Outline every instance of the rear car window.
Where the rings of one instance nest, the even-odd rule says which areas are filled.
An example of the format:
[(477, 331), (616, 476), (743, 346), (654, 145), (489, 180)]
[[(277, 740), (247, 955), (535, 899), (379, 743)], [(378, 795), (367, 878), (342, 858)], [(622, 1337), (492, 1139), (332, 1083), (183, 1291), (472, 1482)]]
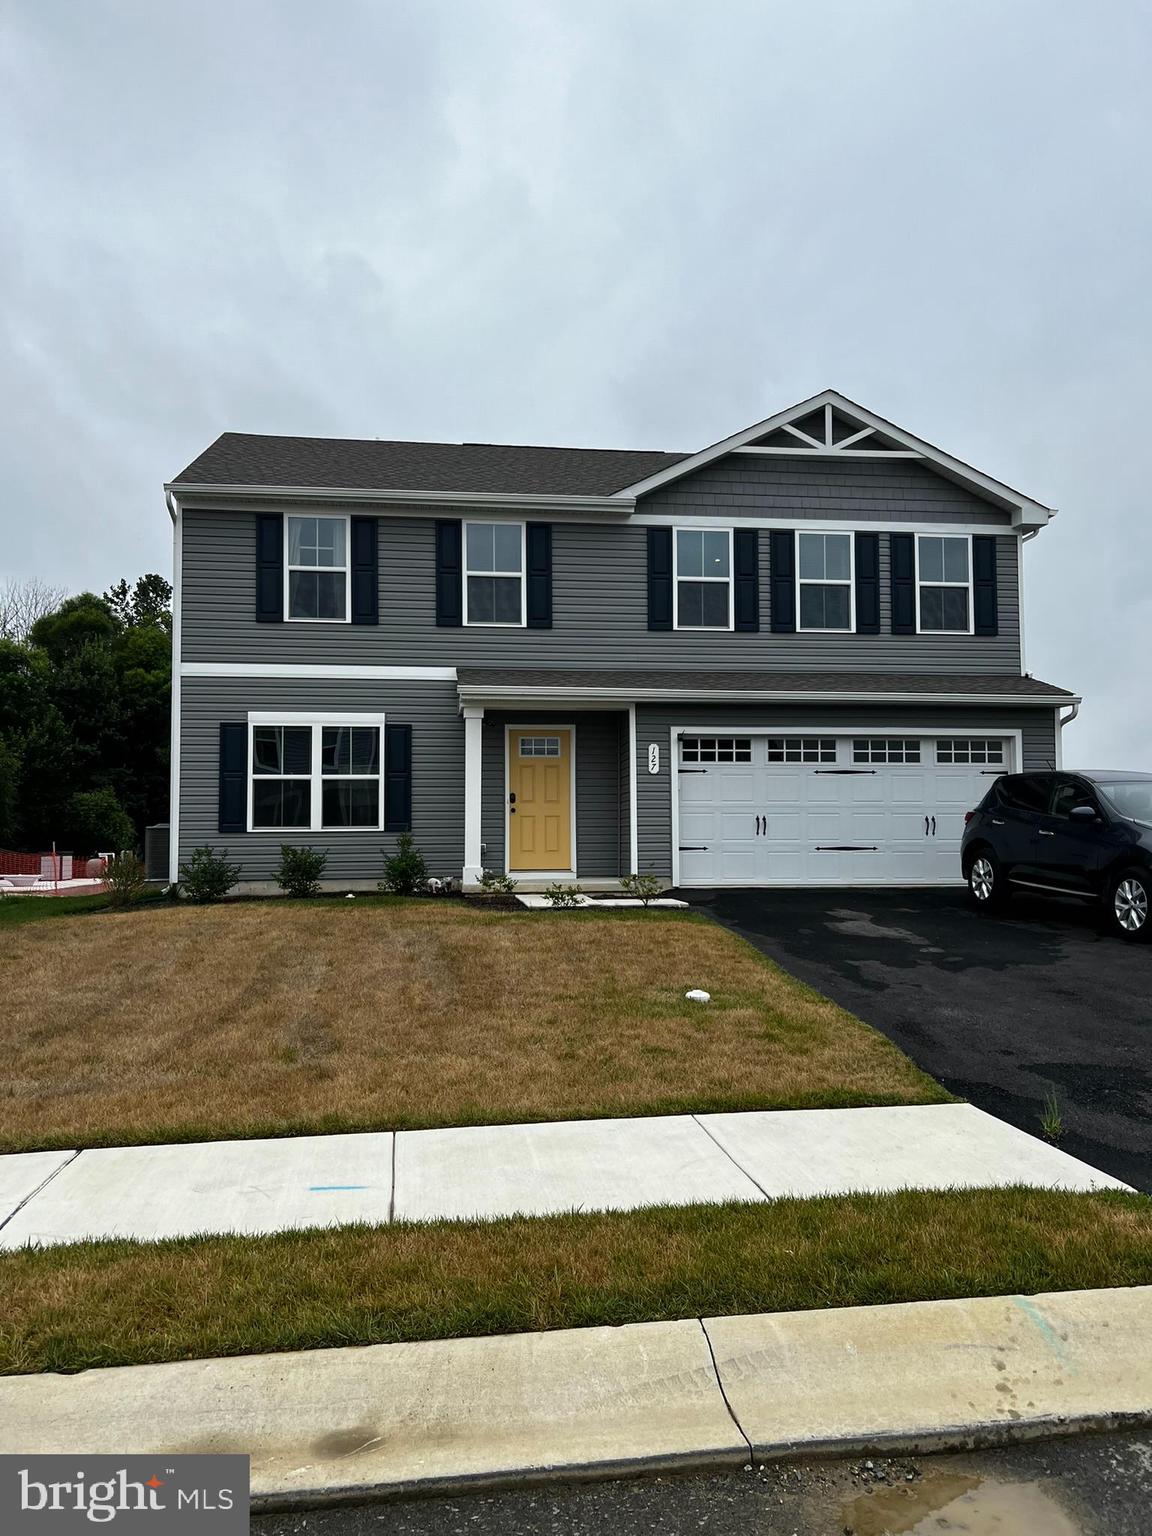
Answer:
[(1110, 782), (1099, 786), (1100, 792), (1123, 817), (1152, 825), (1152, 780), (1134, 780), (1126, 782)]
[(1026, 775), (1010, 775), (999, 782), (999, 797), (1002, 804), (1010, 809), (1042, 813), (1047, 811), (1051, 789), (1051, 780), (1045, 777)]

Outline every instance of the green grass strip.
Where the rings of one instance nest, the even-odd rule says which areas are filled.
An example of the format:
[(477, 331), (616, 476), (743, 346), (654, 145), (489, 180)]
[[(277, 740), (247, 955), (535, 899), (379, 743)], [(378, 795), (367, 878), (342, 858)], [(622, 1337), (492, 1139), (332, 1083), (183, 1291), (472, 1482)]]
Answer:
[(1015, 1189), (858, 1195), (761, 1204), (648, 1209), (636, 1212), (332, 1229), (254, 1237), (218, 1237), (148, 1243), (114, 1241), (0, 1254), (0, 1371), (24, 1373), (407, 1340), (421, 1340), (752, 1312), (869, 1305), (954, 1297), (1152, 1284), (1152, 1199), (1118, 1193), (1081, 1194)]

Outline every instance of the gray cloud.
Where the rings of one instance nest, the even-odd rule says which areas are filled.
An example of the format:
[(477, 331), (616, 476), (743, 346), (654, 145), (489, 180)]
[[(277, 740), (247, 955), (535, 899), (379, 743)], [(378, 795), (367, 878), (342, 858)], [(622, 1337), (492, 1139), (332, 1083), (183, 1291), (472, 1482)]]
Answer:
[(1011, 0), (716, 4), (341, 0), (202, 0), (184, 7), (143, 0), (1, 0), (0, 22), (0, 573), (97, 587), (170, 560), (160, 486), (222, 429), (695, 449), (828, 383), (1062, 511), (1027, 551), (1029, 668), (1087, 695), (1070, 757), (1152, 764), (1146, 641), (1152, 625), (1152, 529), (1144, 486), (1152, 330), (1146, 276), (1152, 219), (1150, 61), (1152, 16), (1144, 6), (1085, 9)]

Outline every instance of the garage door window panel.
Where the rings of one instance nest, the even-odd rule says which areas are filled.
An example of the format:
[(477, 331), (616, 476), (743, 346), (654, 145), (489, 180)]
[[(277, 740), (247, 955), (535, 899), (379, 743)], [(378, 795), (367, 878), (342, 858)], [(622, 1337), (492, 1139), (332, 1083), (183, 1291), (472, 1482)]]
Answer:
[(936, 762), (942, 765), (967, 765), (1000, 766), (1004, 765), (1004, 743), (999, 740), (983, 738), (943, 738), (936, 741)]
[(686, 764), (729, 763), (752, 763), (752, 738), (720, 738), (685, 738), (682, 743), (681, 754), (682, 762)]
[(971, 542), (968, 536), (917, 535), (917, 577), (919, 630), (928, 633), (972, 633)]
[(802, 532), (798, 535), (797, 606), (800, 631), (851, 632), (854, 627), (853, 608), (853, 540), (851, 534), (810, 533)]
[(772, 763), (792, 763), (835, 764), (837, 755), (835, 738), (796, 737), (768, 737), (767, 742), (767, 762)]
[(853, 761), (857, 764), (891, 764), (916, 765), (921, 762), (921, 744), (918, 739), (902, 738), (864, 738), (853, 740)]
[(727, 630), (732, 628), (731, 530), (676, 529), (674, 546), (675, 588), (675, 625), (677, 629), (714, 629)]

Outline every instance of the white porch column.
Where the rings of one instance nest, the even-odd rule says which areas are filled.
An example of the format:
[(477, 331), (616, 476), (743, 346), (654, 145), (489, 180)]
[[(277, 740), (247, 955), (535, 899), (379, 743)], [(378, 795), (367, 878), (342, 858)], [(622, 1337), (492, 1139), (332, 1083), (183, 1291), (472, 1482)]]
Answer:
[(464, 707), (463, 714), (465, 725), (465, 819), (463, 884), (464, 888), (477, 886), (483, 873), (482, 854), (482, 765), (484, 709), (480, 707)]

